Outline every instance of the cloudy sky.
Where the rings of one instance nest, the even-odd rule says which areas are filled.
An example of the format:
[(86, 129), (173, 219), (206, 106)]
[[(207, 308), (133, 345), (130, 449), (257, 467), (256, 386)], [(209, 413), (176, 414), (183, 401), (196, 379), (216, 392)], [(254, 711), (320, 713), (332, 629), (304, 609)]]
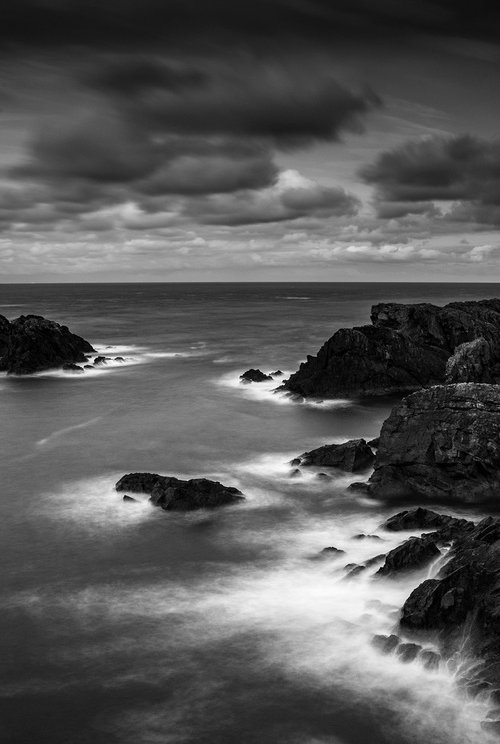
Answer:
[(500, 11), (484, 0), (466, 3), (457, 0), (70, 0), (3, 0), (0, 6), (0, 281), (187, 281), (206, 280), (491, 281), (500, 280)]

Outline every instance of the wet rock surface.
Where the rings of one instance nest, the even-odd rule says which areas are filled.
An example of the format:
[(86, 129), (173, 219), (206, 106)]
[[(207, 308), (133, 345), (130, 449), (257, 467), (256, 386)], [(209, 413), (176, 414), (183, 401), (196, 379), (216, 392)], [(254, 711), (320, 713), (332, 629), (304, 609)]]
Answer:
[(422, 538), (412, 537), (399, 546), (390, 551), (385, 557), (385, 563), (376, 573), (380, 576), (393, 576), (402, 572), (408, 572), (420, 569), (438, 558), (442, 554), (433, 540), (427, 537)]
[(474, 504), (479, 503), (500, 503), (500, 386), (474, 383), (459, 383), (452, 385), (439, 386), (411, 394), (395, 407), (383, 425), (373, 473), (369, 481), (369, 493), (376, 498), (388, 500), (407, 500), (421, 502)]
[(291, 461), (292, 465), (308, 466), (331, 467), (340, 469), (346, 472), (359, 472), (371, 467), (375, 459), (373, 452), (364, 439), (358, 439), (354, 440), (350, 440), (344, 443), (325, 445), (305, 453)]
[[(402, 393), (445, 382), (448, 376), (450, 381), (473, 382), (496, 382), (500, 377), (500, 300), (492, 299), (475, 302), (456, 302), (440, 307), (428, 303), (416, 304), (382, 303), (371, 307), (371, 324), (348, 329), (340, 329), (321, 347), (316, 356), (310, 356), (283, 385), (286, 390), (307, 397), (329, 397)], [(458, 350), (460, 346), (479, 339), (481, 343)], [(458, 357), (447, 367), (448, 360), (456, 353)]]
[(272, 376), (268, 375), (264, 373), (259, 369), (255, 369), (251, 368), (240, 375), (240, 380), (245, 383), (260, 382), (268, 381), (273, 379)]
[(239, 503), (245, 498), (237, 488), (223, 485), (219, 482), (201, 478), (186, 480), (150, 473), (132, 473), (123, 476), (115, 485), (117, 491), (128, 491), (148, 494), (152, 504), (168, 511), (190, 511), (198, 509), (219, 507)]
[(9, 374), (26, 375), (41, 371), (63, 367), (63, 365), (71, 365), (71, 370), (76, 372), (75, 366), (87, 361), (86, 354), (96, 352), (89, 342), (77, 335), (70, 332), (68, 328), (55, 322), (36, 315), (25, 315), (10, 322), (0, 315), (0, 370)]

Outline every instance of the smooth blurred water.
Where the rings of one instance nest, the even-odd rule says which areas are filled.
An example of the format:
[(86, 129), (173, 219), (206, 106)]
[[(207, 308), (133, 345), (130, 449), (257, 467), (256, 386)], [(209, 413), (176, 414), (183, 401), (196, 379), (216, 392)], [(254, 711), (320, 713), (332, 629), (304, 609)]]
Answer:
[[(339, 327), (369, 322), (370, 304), (381, 301), (443, 302), (500, 295), (500, 285), (302, 284), (2, 285), (0, 293), (0, 312), (11, 318), (30, 311), (63, 322), (109, 354), (125, 356), (127, 363), (79, 376), (52, 373), (28, 378), (0, 378), (0, 414), (2, 422), (0, 524), (1, 606), (0, 741), (22, 744), (47, 741), (53, 744), (203, 743), (384, 744), (399, 742), (458, 744), (485, 741), (479, 727), (482, 705), (462, 699), (448, 670), (434, 674), (377, 654), (369, 644), (373, 632), (389, 632), (397, 619), (397, 609), (422, 575), (399, 582), (343, 581), (343, 565), (383, 553), (403, 538), (378, 531), (384, 542), (353, 540), (355, 533), (375, 531), (390, 508), (345, 494), (349, 476), (325, 483), (310, 475), (290, 480), (289, 458), (317, 445), (361, 436), (375, 437), (389, 409), (390, 401), (336, 401), (304, 406), (272, 394), (273, 384), (242, 386), (237, 376), (249, 367), (290, 372)], [(211, 512), (168, 514), (144, 504), (124, 504), (112, 487), (120, 476), (135, 469), (174, 475), (213, 477), (241, 488), (247, 498), (242, 506)], [(331, 544), (347, 551), (339, 560), (314, 560), (320, 549)]]

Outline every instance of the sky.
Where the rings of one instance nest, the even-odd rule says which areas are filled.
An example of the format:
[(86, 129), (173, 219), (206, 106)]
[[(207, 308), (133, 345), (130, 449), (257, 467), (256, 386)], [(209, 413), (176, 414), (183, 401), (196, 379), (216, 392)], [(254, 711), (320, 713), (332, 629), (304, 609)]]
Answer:
[(500, 7), (488, 1), (434, 0), (56, 0), (2, 0), (0, 14), (0, 281), (500, 281)]

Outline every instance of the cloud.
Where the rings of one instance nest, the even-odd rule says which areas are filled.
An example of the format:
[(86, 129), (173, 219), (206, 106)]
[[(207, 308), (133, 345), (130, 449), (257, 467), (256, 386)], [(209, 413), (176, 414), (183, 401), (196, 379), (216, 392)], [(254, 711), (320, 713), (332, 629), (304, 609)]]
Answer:
[(451, 137), (429, 137), (410, 141), (390, 151), (383, 152), (375, 162), (362, 170), (361, 175), (366, 182), (375, 186), (380, 216), (384, 217), (414, 213), (432, 212), (429, 202), (457, 202), (461, 203), (447, 214), (447, 219), (467, 219), (499, 224), (498, 219), (500, 208), (500, 140), (487, 140), (467, 135)]
[(276, 185), (272, 188), (251, 193), (240, 193), (226, 197), (210, 197), (187, 204), (187, 214), (197, 218), (200, 223), (231, 226), (278, 222), (298, 219), (304, 217), (325, 217), (354, 215), (359, 207), (359, 201), (341, 188), (324, 186), (302, 176), (297, 171), (289, 170), (281, 173)]

